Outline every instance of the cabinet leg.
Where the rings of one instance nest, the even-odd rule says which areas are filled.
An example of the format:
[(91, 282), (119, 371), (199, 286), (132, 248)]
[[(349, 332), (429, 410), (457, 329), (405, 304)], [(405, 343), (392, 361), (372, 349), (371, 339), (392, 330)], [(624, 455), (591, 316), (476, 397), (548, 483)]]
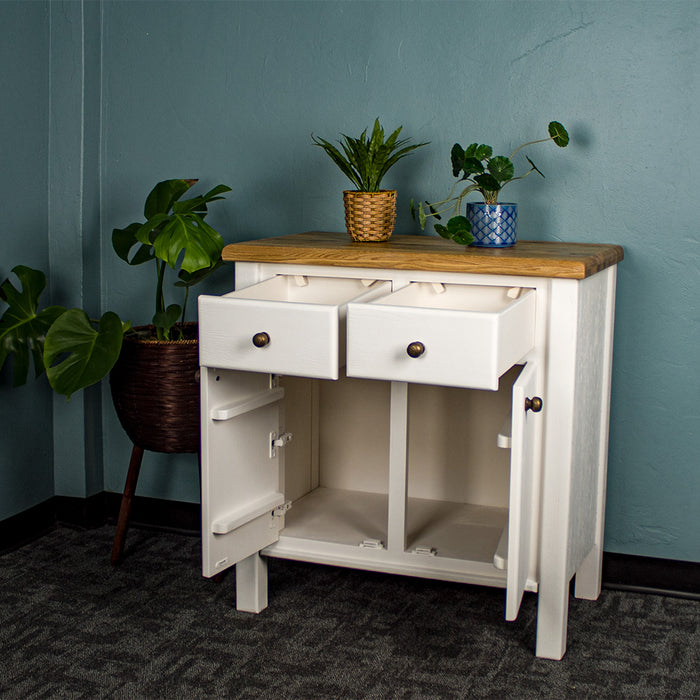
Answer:
[(240, 611), (259, 613), (268, 606), (268, 589), (267, 562), (256, 552), (236, 564), (236, 608)]
[(569, 598), (569, 587), (567, 581), (559, 581), (556, 586), (541, 579), (539, 586), (537, 620), (536, 657), (560, 660), (566, 652)]
[(596, 600), (599, 596), (601, 591), (602, 577), (602, 550), (599, 546), (595, 546), (589, 553), (584, 560), (577, 571), (575, 577), (575, 594), (576, 598), (591, 600)]

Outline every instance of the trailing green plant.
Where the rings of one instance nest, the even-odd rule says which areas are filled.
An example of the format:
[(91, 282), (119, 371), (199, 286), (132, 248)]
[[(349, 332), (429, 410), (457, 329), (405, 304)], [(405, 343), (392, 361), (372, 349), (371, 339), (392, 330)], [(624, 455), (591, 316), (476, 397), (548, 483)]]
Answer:
[[(51, 387), (58, 393), (68, 397), (77, 391), (98, 382), (110, 372), (118, 358), (125, 333), (135, 333), (130, 321), (123, 322), (115, 312), (108, 311), (99, 319), (91, 319), (83, 309), (54, 306), (39, 309), (39, 299), (46, 286), (46, 275), (42, 272), (19, 264), (11, 270), (20, 284), (16, 288), (8, 277), (0, 286), (0, 299), (8, 305), (0, 320), (0, 369), (10, 355), (13, 359), (13, 386), (26, 384), (32, 357), (36, 378), (45, 371)], [(221, 265), (222, 236), (204, 221), (210, 203), (220, 199), (230, 188), (221, 184), (203, 195), (180, 199), (198, 180), (173, 179), (158, 183), (148, 195), (144, 208), (145, 222), (131, 224), (123, 229), (114, 229), (112, 236), (113, 247), (118, 256), (132, 266), (152, 262), (156, 267), (155, 312), (152, 320), (156, 339), (177, 340), (180, 336), (180, 323), (184, 321), (189, 290)], [(173, 285), (182, 291), (183, 304), (165, 304), (164, 284), (168, 267), (178, 275)]]
[(358, 191), (369, 192), (379, 191), (383, 177), (397, 162), (413, 151), (427, 143), (407, 145), (411, 139), (398, 139), (402, 126), (393, 131), (388, 138), (384, 139), (384, 130), (376, 118), (371, 135), (367, 136), (367, 128), (357, 139), (341, 134), (342, 139), (339, 143), (342, 151), (325, 139), (312, 136), (313, 143), (322, 148), (350, 181), (354, 184)]
[[(509, 157), (494, 155), (492, 147), (485, 144), (472, 143), (466, 149), (456, 142), (451, 149), (451, 162), (453, 176), (457, 178), (447, 198), (433, 202), (421, 202), (417, 205), (411, 200), (410, 209), (412, 218), (419, 220), (422, 229), (424, 229), (428, 218), (433, 217), (439, 221), (445, 212), (452, 211), (455, 215), (448, 221), (447, 225), (435, 224), (435, 230), (441, 236), (466, 245), (472, 242), (471, 225), (467, 218), (459, 213), (465, 197), (474, 192), (479, 192), (486, 204), (497, 204), (502, 189), (508, 184), (525, 178), (533, 172), (544, 175), (529, 157), (525, 156), (530, 167), (521, 175), (515, 176), (514, 156), (523, 149), (534, 144), (552, 141), (559, 147), (566, 147), (569, 142), (569, 135), (563, 125), (555, 120), (548, 124), (548, 137), (528, 142), (516, 148)], [(463, 188), (459, 189), (463, 183), (467, 183)]]

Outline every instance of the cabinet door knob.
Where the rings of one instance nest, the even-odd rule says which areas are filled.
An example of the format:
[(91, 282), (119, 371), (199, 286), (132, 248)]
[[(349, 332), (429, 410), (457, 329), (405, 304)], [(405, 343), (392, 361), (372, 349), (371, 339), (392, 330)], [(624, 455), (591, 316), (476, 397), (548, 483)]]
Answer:
[(541, 411), (543, 406), (543, 400), (539, 397), (535, 396), (535, 397), (525, 399), (525, 410), (531, 410), (536, 413)]
[(406, 349), (408, 355), (413, 358), (417, 358), (421, 356), (425, 352), (425, 348), (424, 344), (418, 341), (414, 341), (409, 344)]
[(265, 347), (270, 341), (270, 337), (268, 333), (264, 332), (259, 332), (254, 335), (252, 339), (253, 345), (259, 348)]

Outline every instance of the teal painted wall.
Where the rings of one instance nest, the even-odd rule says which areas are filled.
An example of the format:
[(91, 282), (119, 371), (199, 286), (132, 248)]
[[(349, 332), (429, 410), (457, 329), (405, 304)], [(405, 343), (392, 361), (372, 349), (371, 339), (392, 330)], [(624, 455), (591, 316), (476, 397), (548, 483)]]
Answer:
[[(100, 3), (101, 79), (97, 88), (86, 80), (87, 96), (99, 91), (99, 242), (95, 227), (85, 228), (82, 249), (90, 265), (99, 250), (101, 304), (139, 322), (150, 316), (151, 280), (140, 269), (126, 269), (108, 245), (111, 229), (139, 218), (145, 193), (159, 178), (200, 176), (203, 187), (224, 181), (235, 189), (211, 217), (229, 241), (315, 229), (342, 230), (341, 177), (320, 150), (310, 146), (310, 132), (330, 138), (341, 132), (355, 133), (379, 116), (387, 127), (404, 124), (405, 134), (432, 144), (398, 165), (385, 184), (399, 189), (398, 233), (417, 232), (407, 213), (408, 199), (439, 197), (451, 183), (448, 152), (453, 142), (485, 141), (503, 152), (540, 134), (551, 118), (568, 125), (573, 142), (565, 152), (545, 144), (531, 154), (547, 177), (514, 184), (507, 197), (520, 203), (521, 238), (620, 243), (627, 254), (619, 269), (606, 534), (607, 551), (700, 561), (700, 522), (695, 495), (700, 491), (699, 378), (696, 361), (700, 329), (699, 248), (695, 204), (700, 146), (695, 130), (700, 103), (700, 5), (695, 0), (591, 2), (465, 0), (460, 2), (110, 2)], [(139, 491), (145, 495), (194, 501), (199, 499), (195, 461), (149, 455)], [(107, 398), (103, 398), (104, 489), (120, 491), (125, 474), (129, 448)], [(208, 291), (224, 290), (229, 281), (223, 276)]]
[[(0, 128), (0, 190), (3, 194), (2, 215), (2, 232), (0, 236), (0, 280), (4, 280), (16, 264), (24, 264), (46, 270), (48, 266), (48, 118), (48, 5), (38, 3), (0, 3), (0, 25), (3, 29), (3, 38), (0, 42)], [(33, 506), (51, 497), (54, 491), (52, 452), (53, 440), (51, 394), (42, 383), (33, 383), (18, 389), (12, 389), (10, 367), (4, 367), (0, 379), (0, 424), (2, 428), (2, 448), (0, 452), (0, 520)]]

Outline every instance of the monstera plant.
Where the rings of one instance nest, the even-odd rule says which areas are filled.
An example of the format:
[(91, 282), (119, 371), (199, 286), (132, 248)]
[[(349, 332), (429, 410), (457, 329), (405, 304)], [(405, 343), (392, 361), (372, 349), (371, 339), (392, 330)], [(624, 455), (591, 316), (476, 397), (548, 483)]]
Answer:
[[(134, 329), (130, 321), (122, 321), (116, 313), (108, 311), (99, 319), (92, 319), (83, 309), (52, 306), (40, 309), (40, 297), (47, 283), (43, 272), (19, 264), (11, 270), (20, 284), (16, 288), (8, 277), (0, 286), (0, 298), (8, 306), (0, 320), (0, 368), (11, 355), (13, 359), (13, 383), (16, 387), (27, 382), (32, 357), (37, 378), (45, 371), (52, 389), (68, 398), (77, 391), (98, 382), (110, 372), (119, 358), (125, 336), (152, 337), (159, 340), (172, 341), (182, 337), (189, 289), (204, 279), (221, 264), (220, 255), (224, 244), (221, 236), (205, 220), (209, 205), (231, 189), (220, 184), (204, 194), (186, 199), (181, 198), (198, 180), (171, 179), (159, 182), (148, 195), (144, 208), (144, 222), (133, 223), (123, 229), (114, 229), (112, 237), (113, 248), (119, 257), (130, 265), (149, 264), (155, 267), (154, 314), (150, 325)], [(182, 303), (166, 304), (165, 283), (169, 268), (176, 277), (174, 285), (181, 293)]]

